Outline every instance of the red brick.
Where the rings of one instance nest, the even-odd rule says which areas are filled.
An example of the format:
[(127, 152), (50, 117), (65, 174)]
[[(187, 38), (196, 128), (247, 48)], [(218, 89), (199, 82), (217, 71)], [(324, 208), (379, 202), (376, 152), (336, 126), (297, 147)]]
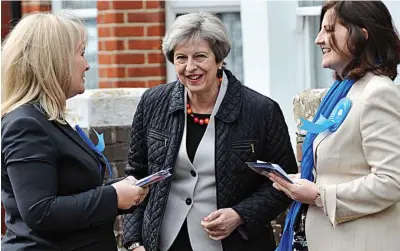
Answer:
[(99, 64), (110, 64), (114, 63), (112, 61), (112, 56), (114, 55), (106, 54), (99, 54), (98, 56), (98, 60)]
[(1, 24), (2, 26), (6, 24), (8, 24), (11, 19), (11, 2), (9, 1), (1, 1), (1, 11), (2, 9), (1, 18)]
[(100, 24), (121, 23), (124, 23), (124, 14), (122, 13), (106, 13), (100, 14), (100, 12), (97, 18), (97, 23)]
[(140, 26), (127, 26), (129, 27), (123, 26), (117, 26), (114, 31), (116, 37), (120, 37), (139, 36), (143, 36), (144, 34), (144, 27)]
[(98, 36), (101, 37), (110, 37), (111, 35), (111, 28), (107, 27), (98, 27)]
[(125, 77), (125, 68), (121, 67), (116, 68), (112, 67), (107, 69), (107, 77), (112, 78)]
[(157, 22), (155, 23), (165, 22), (165, 13), (164, 11), (162, 12), (152, 12), (148, 13), (144, 12), (136, 13), (128, 13), (128, 22), (135, 23), (144, 23)]
[(144, 81), (118, 81), (113, 83), (115, 87), (124, 88), (141, 87), (146, 87), (146, 82)]
[(99, 84), (99, 88), (113, 88), (114, 86), (112, 82), (108, 81), (100, 81)]
[(154, 40), (129, 40), (128, 43), (128, 48), (132, 50), (157, 50), (161, 49), (161, 39), (158, 39)]
[(164, 25), (158, 25), (154, 26), (151, 26), (147, 27), (147, 36), (164, 36), (165, 34), (165, 29)]
[(141, 64), (145, 63), (145, 58), (144, 54), (137, 54), (129, 53), (125, 53), (123, 54), (115, 54), (114, 57), (114, 63), (119, 64)]
[(118, 51), (123, 50), (125, 49), (124, 42), (123, 40), (105, 40), (107, 41), (102, 41), (103, 45), (102, 44), (101, 50), (110, 51)]
[(158, 86), (158, 85), (165, 84), (165, 80), (149, 80), (147, 86), (147, 87), (151, 87)]
[(128, 68), (128, 77), (144, 77), (161, 76), (165, 76), (165, 67), (161, 67), (146, 67), (132, 68)]
[(120, 10), (127, 10), (138, 9), (142, 9), (143, 5), (141, 0), (139, 1), (133, 0), (135, 1), (124, 1), (114, 0), (113, 3), (113, 9)]
[(26, 5), (22, 4), (22, 13), (25, 14), (29, 13), (30, 11), (30, 7)]
[(164, 54), (160, 52), (155, 52), (157, 53), (149, 53), (148, 56), (148, 63), (164, 63), (166, 60)]
[(97, 8), (100, 12), (102, 10), (106, 10), (110, 9), (110, 5), (109, 0), (98, 0), (97, 3)]
[(107, 76), (107, 68), (99, 68), (99, 74), (100, 78), (106, 78)]
[(145, 8), (148, 9), (157, 9), (164, 8), (165, 4), (164, 3), (166, 2), (162, 1), (157, 1), (149, 0), (145, 0)]

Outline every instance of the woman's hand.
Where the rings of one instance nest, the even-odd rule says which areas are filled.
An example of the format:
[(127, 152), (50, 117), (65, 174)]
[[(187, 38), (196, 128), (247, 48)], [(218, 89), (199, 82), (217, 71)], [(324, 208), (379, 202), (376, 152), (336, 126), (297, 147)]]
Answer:
[(132, 251), (146, 251), (144, 247), (145, 246), (140, 246), (138, 247), (133, 249)]
[(121, 209), (128, 209), (135, 205), (139, 204), (144, 200), (147, 195), (149, 191), (149, 187), (142, 188), (134, 185), (134, 184), (137, 180), (132, 176), (128, 176), (128, 177), (120, 181), (113, 184), (112, 185), (115, 189), (117, 194), (118, 202), (118, 208)]
[(273, 187), (283, 192), (292, 199), (302, 203), (310, 204), (314, 204), (314, 200), (317, 196), (318, 192), (318, 188), (316, 184), (306, 179), (301, 179), (300, 174), (292, 175), (288, 176), (295, 182), (293, 184), (285, 180), (277, 175), (271, 173), (267, 176), (273, 182)]
[(204, 229), (208, 234), (211, 239), (218, 241), (224, 239), (230, 235), (237, 227), (243, 223), (243, 221), (239, 215), (231, 208), (226, 208), (224, 209), (220, 209), (210, 214), (209, 216), (205, 217), (201, 224)]

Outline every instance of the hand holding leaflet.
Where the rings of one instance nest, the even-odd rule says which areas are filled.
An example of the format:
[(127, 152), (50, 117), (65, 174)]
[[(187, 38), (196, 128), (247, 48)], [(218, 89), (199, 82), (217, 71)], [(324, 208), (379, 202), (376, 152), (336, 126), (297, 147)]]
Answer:
[(291, 183), (295, 183), (293, 181), (283, 169), (277, 164), (272, 163), (268, 162), (258, 161), (256, 162), (246, 162), (246, 163), (251, 169), (260, 174), (266, 176), (266, 174), (270, 173), (271, 172), (281, 177)]
[(169, 172), (170, 168), (166, 170), (162, 170), (153, 174), (136, 181), (135, 184), (135, 186), (145, 187), (165, 179), (171, 176), (171, 173)]

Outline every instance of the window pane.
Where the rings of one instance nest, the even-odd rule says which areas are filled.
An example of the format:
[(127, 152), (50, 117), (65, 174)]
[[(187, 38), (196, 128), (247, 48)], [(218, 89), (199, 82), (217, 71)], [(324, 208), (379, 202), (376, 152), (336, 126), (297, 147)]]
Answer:
[(325, 1), (323, 0), (305, 1), (301, 0), (297, 2), (299, 2), (299, 7), (308, 7), (317, 6), (321, 6), (323, 5)]
[(89, 0), (71, 1), (67, 1), (63, 0), (62, 3), (62, 7), (63, 9), (67, 8), (72, 9), (84, 9), (97, 8), (97, 1)]
[[(232, 44), (232, 47), (230, 52), (225, 60), (226, 65), (227, 64), (226, 68), (232, 71), (232, 72), (236, 77), (239, 80), (244, 84), (243, 79), (244, 81), (243, 70), (243, 56), (242, 41), (241, 20), (239, 11), (232, 13), (218, 13), (216, 14), (222, 21), (226, 28)], [(177, 14), (177, 17), (184, 14)]]
[(224, 24), (226, 28), (232, 44), (232, 48), (225, 61), (227, 65), (227, 69), (231, 70), (238, 80), (240, 80), (244, 85), (243, 68), (243, 58), (242, 39), (241, 22), (240, 13), (222, 13), (218, 15)]
[(311, 46), (311, 50), (312, 55), (311, 60), (311, 71), (314, 76), (311, 76), (311, 82), (312, 80), (311, 87), (314, 88), (325, 88), (330, 86), (333, 82), (333, 71), (330, 69), (326, 69), (321, 66), (322, 58), (322, 51), (320, 47), (314, 44), (315, 39), (319, 31), (319, 22), (320, 16), (309, 16), (310, 21), (311, 37), (309, 40), (313, 42), (308, 46)]
[(97, 88), (98, 86), (98, 41), (97, 26), (97, 22), (95, 18), (91, 18), (93, 19), (85, 19), (84, 22), (87, 30), (88, 36), (87, 46), (85, 51), (86, 59), (87, 59), (90, 66), (90, 70), (86, 72), (85, 85), (86, 88), (89, 89)]

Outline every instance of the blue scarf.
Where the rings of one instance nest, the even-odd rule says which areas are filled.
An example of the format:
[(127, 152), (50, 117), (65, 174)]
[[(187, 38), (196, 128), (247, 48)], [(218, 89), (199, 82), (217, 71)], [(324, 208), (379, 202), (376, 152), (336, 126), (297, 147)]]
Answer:
[[(339, 101), (346, 96), (355, 81), (346, 79), (342, 81), (335, 81), (323, 99), (313, 119), (314, 124), (319, 118), (321, 114), (326, 118), (328, 118)], [(294, 235), (294, 226), (295, 220), (300, 210), (302, 203), (294, 201), (291, 206), (286, 219), (284, 231), (279, 245), (276, 251), (292, 251), (294, 247), (292, 247)], [(318, 133), (307, 133), (302, 147), (301, 176), (302, 179), (306, 179), (313, 182), (314, 181), (314, 177), (312, 172), (314, 167), (313, 148), (313, 144), (314, 140), (318, 135)]]

